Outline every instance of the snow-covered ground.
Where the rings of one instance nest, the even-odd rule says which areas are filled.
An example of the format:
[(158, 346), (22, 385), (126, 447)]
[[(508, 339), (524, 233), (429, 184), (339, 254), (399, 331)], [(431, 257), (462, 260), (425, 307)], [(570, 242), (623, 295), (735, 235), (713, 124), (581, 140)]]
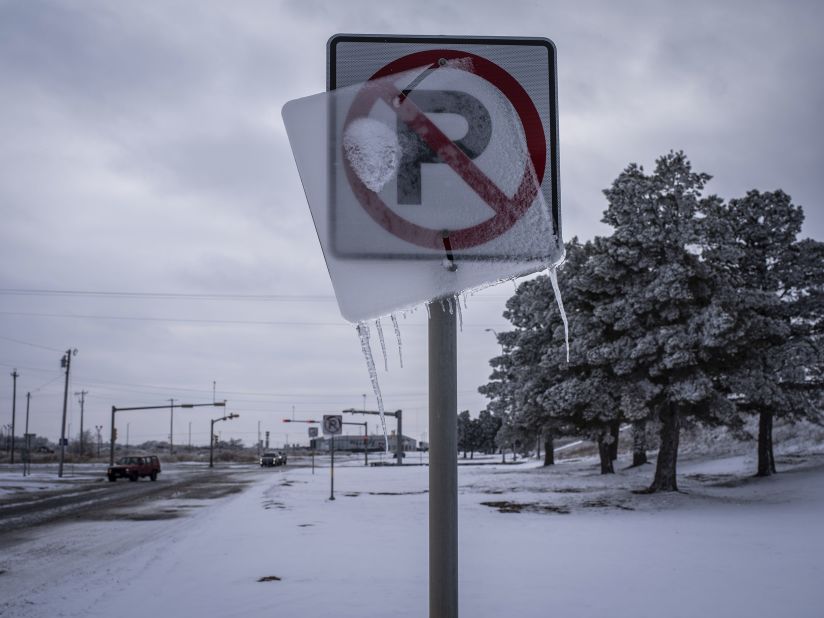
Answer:
[[(460, 467), (460, 615), (471, 617), (530, 616), (678, 616), (817, 617), (824, 615), (824, 456), (780, 456), (781, 475), (766, 479), (750, 479), (754, 463), (744, 456), (686, 459), (680, 466), (682, 493), (650, 496), (631, 493), (649, 483), (652, 466), (601, 477), (593, 460), (567, 461), (546, 470), (534, 463)], [(131, 520), (82, 521), (34, 528), (0, 548), (0, 615), (17, 618), (48, 617), (242, 616), (325, 617), (424, 617), (428, 613), (427, 467), (417, 466), (365, 468), (353, 457), (335, 470), (336, 501), (330, 501), (329, 468), (292, 467), (238, 472), (251, 483), (244, 492), (216, 500), (177, 499), (140, 506)]]

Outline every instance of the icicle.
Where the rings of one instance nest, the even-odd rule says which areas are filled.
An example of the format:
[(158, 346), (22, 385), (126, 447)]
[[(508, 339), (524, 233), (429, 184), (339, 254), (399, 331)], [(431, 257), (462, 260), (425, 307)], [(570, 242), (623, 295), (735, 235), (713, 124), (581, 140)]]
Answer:
[(456, 295), (455, 300), (455, 305), (457, 316), (459, 328), (460, 332), (462, 332), (462, 323), (463, 321), (462, 316), (462, 312), (461, 307), (460, 300)]
[(376, 319), (375, 322), (376, 328), (378, 335), (383, 357), (385, 367), (385, 371), (388, 372), (388, 361), (386, 349), (385, 341), (381, 324), (380, 319)]
[(465, 291), (462, 295), (464, 308), (467, 309), (468, 309), (467, 300), (467, 295)]
[(569, 362), (570, 354), (568, 320), (565, 312), (561, 295), (557, 279), (557, 273), (555, 268), (550, 268), (548, 272), (557, 304), (559, 309), (564, 328), (567, 362)]
[[(400, 365), (401, 368), (403, 368), (402, 344), (400, 331), (397, 319), (394, 313), (390, 316), (394, 329), (397, 341)], [(403, 313), (404, 317), (405, 317), (405, 312)]]
[(450, 315), (454, 315), (454, 297), (448, 297), (446, 300), (449, 312)]
[(364, 322), (357, 323), (357, 329), (364, 357), (366, 361), (370, 379), (379, 409), (381, 423), (384, 435), (385, 445), (385, 451), (389, 453), (389, 445), (384, 412), (384, 407), (373, 356), (370, 343), (370, 333), (368, 325)]
[(430, 319), (431, 319), (431, 311), (430, 304), (428, 301), (425, 305), (427, 313), (427, 318)]

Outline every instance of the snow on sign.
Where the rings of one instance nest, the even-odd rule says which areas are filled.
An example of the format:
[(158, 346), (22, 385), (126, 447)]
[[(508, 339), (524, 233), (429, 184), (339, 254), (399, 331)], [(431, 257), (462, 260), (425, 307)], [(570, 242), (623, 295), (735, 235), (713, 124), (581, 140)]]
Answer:
[(355, 323), (543, 269), (558, 263), (563, 255), (558, 194), (557, 129), (554, 45), (546, 39), (335, 35), (328, 43), (328, 92), (286, 103), (283, 117), (342, 314)]

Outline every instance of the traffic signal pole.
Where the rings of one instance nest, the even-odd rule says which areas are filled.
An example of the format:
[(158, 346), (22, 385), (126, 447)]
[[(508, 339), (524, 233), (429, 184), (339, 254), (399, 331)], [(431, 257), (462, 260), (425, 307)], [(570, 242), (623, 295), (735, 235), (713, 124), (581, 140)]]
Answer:
[[(155, 406), (120, 407), (112, 406), (111, 413), (110, 459), (109, 465), (113, 465), (114, 461), (115, 443), (116, 439), (115, 416), (116, 412), (129, 411), (142, 411), (147, 410), (183, 408), (187, 409), (198, 407), (226, 407), (226, 400), (221, 402), (217, 402), (201, 404), (193, 404), (189, 403), (177, 404), (171, 403), (171, 405)], [(226, 418), (234, 418), (239, 415), (235, 414), (219, 420), (226, 420)]]

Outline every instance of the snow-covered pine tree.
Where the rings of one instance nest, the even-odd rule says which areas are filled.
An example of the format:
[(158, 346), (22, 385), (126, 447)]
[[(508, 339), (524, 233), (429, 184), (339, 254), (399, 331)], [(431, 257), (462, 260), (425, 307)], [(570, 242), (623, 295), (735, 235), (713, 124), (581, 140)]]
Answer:
[(703, 255), (723, 284), (718, 291), (725, 311), (734, 321), (729, 344), (724, 351), (723, 384), (739, 410), (759, 417), (757, 476), (768, 476), (776, 471), (772, 439), (773, 417), (818, 419), (817, 402), (821, 392), (810, 379), (821, 365), (821, 349), (815, 340), (816, 323), (822, 312), (820, 305), (823, 275), (824, 251), (821, 244), (814, 241), (797, 242), (804, 216), (801, 207), (793, 204), (789, 195), (780, 190), (775, 192), (750, 191), (744, 198), (730, 200), (728, 204), (715, 204), (705, 221), (707, 245)]
[(608, 368), (627, 383), (622, 395), (623, 408), (645, 407), (656, 412), (661, 422), (660, 445), (654, 480), (647, 491), (677, 491), (676, 473), (681, 417), (686, 414), (706, 420), (729, 416), (732, 408), (719, 390), (713, 371), (713, 361), (731, 326), (713, 302), (716, 281), (710, 268), (696, 255), (702, 241), (700, 221), (720, 201), (714, 196), (702, 196), (709, 175), (695, 172), (683, 152), (672, 152), (658, 159), (651, 175), (635, 163), (628, 166), (605, 192), (608, 203), (603, 220), (614, 229), (593, 271), (596, 285), (604, 291), (594, 312), (608, 333), (603, 344), (589, 353), (590, 362)]

